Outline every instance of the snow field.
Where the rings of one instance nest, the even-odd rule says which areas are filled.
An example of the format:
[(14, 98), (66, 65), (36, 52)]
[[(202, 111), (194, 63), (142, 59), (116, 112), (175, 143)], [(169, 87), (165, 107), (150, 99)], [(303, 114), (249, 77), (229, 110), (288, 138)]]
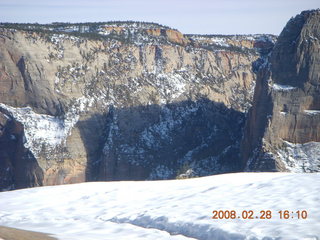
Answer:
[[(320, 174), (268, 173), (236, 173), (184, 180), (127, 182), (97, 182), (68, 185), (34, 188), (0, 193), (0, 225), (49, 233), (63, 240), (79, 239), (83, 240), (130, 239), (170, 239), (253, 240), (261, 239), (266, 240), (275, 239), (298, 240), (318, 240), (320, 235), (320, 210), (319, 206)], [(244, 210), (253, 210), (256, 216), (262, 210), (271, 210), (273, 215), (271, 219), (212, 219), (212, 210), (236, 210), (238, 215)], [(278, 213), (281, 209), (290, 211), (305, 210), (309, 213), (307, 219), (280, 219)]]

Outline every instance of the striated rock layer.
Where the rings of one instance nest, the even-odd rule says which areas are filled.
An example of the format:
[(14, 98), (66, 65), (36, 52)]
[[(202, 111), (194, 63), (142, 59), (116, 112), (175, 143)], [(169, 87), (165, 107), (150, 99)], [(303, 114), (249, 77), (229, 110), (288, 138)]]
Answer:
[[(76, 26), (55, 26), (61, 33), (50, 32), (51, 27), (38, 25), (26, 27), (44, 29), (16, 30), (13, 26), (0, 28), (0, 81), (1, 145), (0, 180), (2, 189), (81, 182), (93, 180), (156, 179), (207, 175), (217, 173), (238, 171), (241, 167), (239, 159), (239, 147), (246, 110), (251, 106), (255, 77), (252, 67), (253, 61), (259, 67), (259, 51), (272, 47), (272, 36), (201, 36), (191, 35), (185, 36), (177, 31), (146, 24), (122, 23), (117, 27), (108, 25), (81, 27), (82, 31), (91, 27), (100, 37), (96, 40), (87, 35), (74, 35), (66, 32), (81, 29)], [(26, 176), (25, 185), (20, 185), (20, 176)]]
[(305, 11), (289, 21), (280, 35), (269, 59), (260, 69), (255, 90), (253, 106), (249, 114), (245, 130), (245, 135), (242, 147), (243, 164), (247, 170), (260, 171), (282, 171), (305, 172), (318, 172), (320, 168), (320, 56), (320, 9), (311, 11)]

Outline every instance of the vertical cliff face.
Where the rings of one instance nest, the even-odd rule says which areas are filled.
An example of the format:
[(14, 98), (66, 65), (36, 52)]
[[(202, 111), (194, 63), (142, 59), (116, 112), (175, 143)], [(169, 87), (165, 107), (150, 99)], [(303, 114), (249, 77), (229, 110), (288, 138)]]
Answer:
[(289, 21), (280, 35), (268, 62), (260, 70), (254, 97), (254, 103), (249, 115), (246, 127), (244, 140), (242, 144), (243, 162), (247, 170), (309, 172), (316, 172), (320, 170), (320, 159), (318, 158), (320, 151), (320, 62), (320, 10), (305, 11)]
[[(199, 176), (225, 172), (237, 171), (241, 168), (239, 160), (239, 145), (242, 135), (245, 113), (251, 104), (255, 82), (255, 74), (252, 70), (252, 64), (259, 56), (257, 49), (268, 48), (261, 45), (273, 42), (262, 36), (185, 36), (177, 31), (166, 28), (160, 29), (153, 25), (132, 23), (128, 25), (122, 23), (118, 26), (97, 26), (93, 29), (99, 36), (97, 41), (85, 35), (73, 35), (53, 32), (49, 29), (33, 31), (16, 30), (8, 27), (0, 29), (0, 103), (1, 112), (8, 118), (3, 117), (2, 129), (6, 129), (1, 137), (4, 144), (2, 148), (1, 169), (7, 175), (2, 180), (2, 189), (22, 187), (17, 181), (15, 171), (23, 165), (24, 175), (28, 177), (26, 186), (71, 183), (92, 180), (147, 179), (164, 179), (178, 177)], [(9, 149), (15, 149), (18, 145), (11, 141), (12, 130), (7, 123), (7, 118), (19, 126), (20, 154), (8, 153)], [(64, 27), (52, 26), (60, 31), (70, 31), (77, 28), (73, 26)], [(25, 162), (26, 155), (33, 159)]]
[(39, 166), (37, 161), (30, 150), (24, 147), (24, 128), (22, 124), (14, 119), (8, 115), (8, 112), (0, 108), (0, 157), (1, 161), (0, 170), (0, 188), (6, 190), (17, 188), (21, 188), (38, 186), (43, 184), (43, 171)]

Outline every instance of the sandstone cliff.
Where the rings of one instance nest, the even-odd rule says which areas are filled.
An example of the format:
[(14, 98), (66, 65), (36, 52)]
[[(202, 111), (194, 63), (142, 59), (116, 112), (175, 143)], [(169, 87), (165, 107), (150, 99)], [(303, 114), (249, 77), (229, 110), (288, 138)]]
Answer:
[(305, 11), (289, 21), (280, 35), (272, 53), (268, 60), (260, 69), (254, 96), (254, 103), (248, 117), (242, 149), (243, 163), (247, 170), (260, 171), (282, 171), (305, 172), (318, 172), (320, 168), (320, 93), (320, 10)]
[[(217, 173), (237, 171), (242, 168), (239, 159), (239, 147), (246, 110), (251, 106), (255, 79), (251, 64), (258, 59), (260, 51), (272, 46), (272, 38), (260, 35), (219, 37), (184, 35), (174, 30), (153, 25), (132, 23), (118, 23), (87, 26), (32, 25), (4, 26), (0, 30), (0, 80), (1, 84), (0, 103), (2, 142), (0, 171), (5, 172), (0, 179), (2, 188), (20, 188), (18, 176), (29, 176), (25, 186), (48, 185), (98, 180), (143, 179), (162, 179), (173, 178), (178, 175), (189, 176), (199, 176)], [(90, 31), (85, 29), (91, 29), (96, 35), (85, 33), (73, 34), (67, 33), (74, 31)], [(13, 135), (21, 145), (13, 144)], [(28, 155), (32, 159), (28, 163), (24, 160)], [(21, 155), (14, 151), (18, 147)], [(24, 169), (22, 174), (17, 168)]]

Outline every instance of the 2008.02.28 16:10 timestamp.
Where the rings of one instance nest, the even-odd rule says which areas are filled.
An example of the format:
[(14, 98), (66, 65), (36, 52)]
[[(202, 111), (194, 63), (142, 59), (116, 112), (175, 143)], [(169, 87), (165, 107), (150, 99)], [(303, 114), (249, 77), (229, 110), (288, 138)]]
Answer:
[(281, 211), (274, 212), (270, 210), (263, 210), (255, 212), (256, 211), (250, 210), (245, 210), (238, 212), (234, 210), (215, 210), (211, 213), (213, 213), (212, 219), (271, 219), (275, 218), (282, 219), (307, 219), (309, 213), (305, 210), (290, 211), (288, 210), (279, 210)]

